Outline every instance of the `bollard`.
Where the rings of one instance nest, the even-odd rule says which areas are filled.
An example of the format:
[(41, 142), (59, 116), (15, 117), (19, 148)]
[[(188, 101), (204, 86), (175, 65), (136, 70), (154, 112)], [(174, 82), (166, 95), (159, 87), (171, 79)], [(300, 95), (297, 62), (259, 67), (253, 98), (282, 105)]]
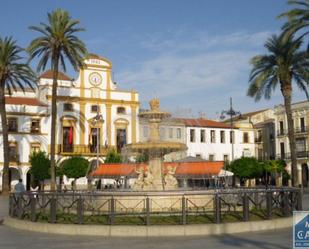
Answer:
[(182, 198), (182, 224), (185, 225), (186, 223), (186, 199), (184, 195)]
[(248, 221), (249, 219), (249, 199), (247, 193), (244, 193), (243, 198), (243, 221)]
[(30, 220), (33, 222), (37, 221), (36, 220), (36, 198), (33, 196), (31, 196), (30, 203), (30, 211), (31, 209), (30, 216)]
[(272, 218), (272, 193), (273, 192), (270, 191), (266, 192), (266, 215), (267, 217), (265, 218), (270, 219)]
[(109, 221), (110, 225), (113, 225), (114, 224), (115, 208), (115, 200), (113, 196), (112, 196), (110, 200), (110, 217)]
[(79, 224), (83, 224), (84, 222), (84, 214), (83, 203), (83, 199), (81, 197), (81, 195), (79, 199), (77, 199), (77, 223)]
[(17, 217), (20, 219), (22, 219), (23, 213), (23, 208), (22, 203), (23, 205), (22, 200), (23, 202), (22, 197), (21, 195), (18, 195), (17, 200), (18, 209), (17, 210)]
[(12, 193), (9, 197), (9, 215), (10, 217), (14, 217), (13, 214), (14, 207), (13, 206), (13, 198)]
[(146, 202), (146, 225), (149, 226), (150, 224), (150, 201), (148, 196), (147, 195)]
[(297, 193), (298, 194), (297, 203), (296, 209), (299, 211), (303, 210), (302, 203), (303, 197), (303, 193), (301, 188)]
[(214, 205), (215, 211), (214, 209), (215, 217), (215, 221), (217, 224), (221, 223), (221, 202), (220, 197), (218, 193), (216, 193), (215, 196), (214, 203), (215, 201)]
[(282, 212), (284, 216), (289, 216), (289, 206), (288, 193), (283, 191), (282, 192)]
[(56, 223), (56, 213), (57, 209), (56, 205), (57, 203), (57, 199), (52, 196), (52, 198), (50, 200), (50, 213), (49, 222), (52, 223)]

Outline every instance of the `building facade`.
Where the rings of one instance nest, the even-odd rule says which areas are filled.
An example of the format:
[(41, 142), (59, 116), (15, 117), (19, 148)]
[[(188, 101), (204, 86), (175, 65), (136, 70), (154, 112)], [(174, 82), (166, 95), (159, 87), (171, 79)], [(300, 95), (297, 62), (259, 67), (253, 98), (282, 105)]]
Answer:
[(230, 125), (224, 123), (202, 118), (196, 119), (178, 119), (184, 122), (186, 134), (187, 156), (198, 157), (205, 160), (212, 161), (228, 161), (245, 156), (255, 156), (254, 145), (254, 133), (250, 130), (241, 130), (238, 128), (231, 129)]
[[(308, 150), (309, 142), (308, 140), (309, 136), (309, 101), (305, 101), (292, 104), (292, 114), (294, 126), (294, 132), (296, 143), (297, 169), (298, 167), (298, 179), (300, 179), (300, 183), (305, 187), (308, 187), (308, 174), (309, 154)], [(287, 163), (289, 172), (291, 169), (291, 156), (288, 136), (287, 121), (285, 109), (283, 105), (279, 105), (274, 108), (275, 119), (276, 139), (276, 144), (277, 158), (284, 159)]]
[[(86, 58), (76, 80), (62, 73), (58, 74), (57, 107), (56, 136), (56, 159), (59, 166), (67, 157), (80, 155), (86, 157), (94, 166), (102, 162), (110, 148), (115, 148), (119, 153), (127, 143), (136, 142), (139, 136), (138, 119), (139, 101), (137, 92), (119, 90), (112, 80), (112, 64), (109, 60), (93, 54)], [(27, 184), (27, 172), (29, 168), (29, 157), (32, 147), (49, 152), (51, 117), (52, 71), (46, 71), (39, 78), (37, 92), (28, 93), (23, 97), (17, 97), (21, 94), (16, 92), (8, 103), (7, 108), (9, 120), (9, 126), (10, 154), (15, 155), (15, 162), (10, 162), (10, 168), (18, 170), (11, 176), (12, 184), (21, 177)], [(77, 180), (79, 185), (86, 185), (86, 178)], [(64, 179), (64, 184), (69, 184), (69, 179)], [(37, 131), (31, 130), (33, 125)], [(1, 153), (0, 161), (3, 161)]]
[(233, 119), (233, 124), (241, 130), (243, 131), (247, 130), (248, 131), (254, 132), (255, 153), (255, 157), (259, 160), (270, 160), (275, 159), (276, 155), (275, 136), (275, 118), (273, 109), (266, 109), (262, 110), (252, 112), (245, 113)]

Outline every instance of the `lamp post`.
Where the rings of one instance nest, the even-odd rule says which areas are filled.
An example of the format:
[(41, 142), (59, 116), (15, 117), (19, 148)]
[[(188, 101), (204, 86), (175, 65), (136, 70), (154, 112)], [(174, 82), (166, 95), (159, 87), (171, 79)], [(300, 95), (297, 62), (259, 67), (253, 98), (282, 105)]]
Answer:
[[(220, 119), (222, 120), (226, 118), (226, 116), (229, 116), (230, 118), (231, 133), (230, 133), (231, 151), (231, 161), (235, 160), (234, 159), (234, 142), (235, 136), (233, 128), (233, 117), (242, 114), (238, 111), (235, 111), (233, 108), (232, 101), (232, 97), (230, 97), (230, 106), (228, 110), (224, 110), (221, 112)], [(225, 175), (225, 179), (226, 177), (226, 162), (224, 165)]]
[(97, 148), (96, 147), (97, 164), (97, 168), (99, 165), (99, 153), (100, 147), (99, 138), (100, 140), (99, 133), (99, 123), (103, 122), (104, 121), (103, 116), (99, 113), (99, 109), (97, 115), (96, 115), (93, 120), (96, 125), (96, 136), (97, 136), (96, 140), (96, 144)]
[(104, 122), (103, 116), (99, 113), (99, 107), (98, 105), (97, 114), (93, 119), (92, 123), (95, 127), (96, 125), (96, 158), (97, 156), (96, 164), (96, 168), (98, 168), (99, 164), (99, 155), (100, 147), (99, 138), (100, 140), (99, 131), (99, 124), (102, 122)]

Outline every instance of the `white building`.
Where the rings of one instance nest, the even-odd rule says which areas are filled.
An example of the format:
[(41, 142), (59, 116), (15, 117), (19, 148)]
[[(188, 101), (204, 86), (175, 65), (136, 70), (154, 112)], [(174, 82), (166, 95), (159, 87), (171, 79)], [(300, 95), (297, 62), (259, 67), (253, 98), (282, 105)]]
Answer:
[[(62, 73), (58, 76), (56, 142), (56, 157), (58, 164), (70, 156), (79, 155), (87, 158), (93, 166), (97, 164), (97, 156), (101, 163), (108, 150), (113, 147), (120, 151), (126, 143), (136, 142), (139, 135), (138, 121), (137, 117), (139, 106), (138, 92), (118, 90), (116, 85), (112, 80), (112, 64), (109, 60), (93, 54), (84, 61), (85, 65), (80, 71), (76, 80)], [(7, 109), (9, 120), (10, 162), (10, 178), (13, 186), (18, 178), (22, 178), (28, 185), (27, 173), (29, 169), (29, 157), (31, 150), (43, 150), (49, 152), (50, 139), (51, 113), (52, 72), (48, 71), (39, 76), (38, 89), (35, 93), (28, 92), (24, 95), (18, 92), (8, 101)], [(80, 179), (78, 184), (85, 185), (87, 179)], [(1, 152), (0, 161), (3, 165), (3, 156)], [(103, 118), (97, 121), (99, 114)], [(2, 166), (0, 166), (0, 172), (2, 177)], [(65, 184), (69, 184), (69, 181), (65, 180)]]
[(178, 119), (184, 122), (186, 134), (187, 156), (199, 157), (206, 160), (213, 161), (228, 161), (245, 156), (255, 156), (254, 133), (252, 130), (241, 130), (237, 128), (231, 129), (230, 125), (224, 123), (202, 118), (196, 119)]

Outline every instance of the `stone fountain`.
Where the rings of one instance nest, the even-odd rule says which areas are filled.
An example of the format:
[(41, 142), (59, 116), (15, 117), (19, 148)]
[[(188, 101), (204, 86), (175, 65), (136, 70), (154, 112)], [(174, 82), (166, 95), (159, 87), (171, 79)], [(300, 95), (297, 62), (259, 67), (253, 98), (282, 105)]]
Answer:
[(170, 167), (164, 170), (163, 163), (163, 159), (164, 155), (173, 152), (186, 150), (187, 148), (185, 144), (176, 142), (161, 141), (159, 131), (162, 120), (171, 116), (169, 113), (160, 110), (160, 101), (156, 98), (149, 101), (150, 107), (150, 111), (140, 112), (139, 117), (147, 119), (149, 123), (150, 129), (150, 136), (149, 141), (145, 142), (141, 142), (132, 144), (128, 144), (126, 147), (129, 151), (146, 154), (149, 156), (149, 160), (148, 164), (146, 168), (142, 167), (137, 168), (136, 170), (138, 177), (133, 187), (134, 190), (146, 190), (144, 191), (153, 190), (172, 190), (177, 189), (177, 181), (174, 176), (176, 168), (174, 167)]

